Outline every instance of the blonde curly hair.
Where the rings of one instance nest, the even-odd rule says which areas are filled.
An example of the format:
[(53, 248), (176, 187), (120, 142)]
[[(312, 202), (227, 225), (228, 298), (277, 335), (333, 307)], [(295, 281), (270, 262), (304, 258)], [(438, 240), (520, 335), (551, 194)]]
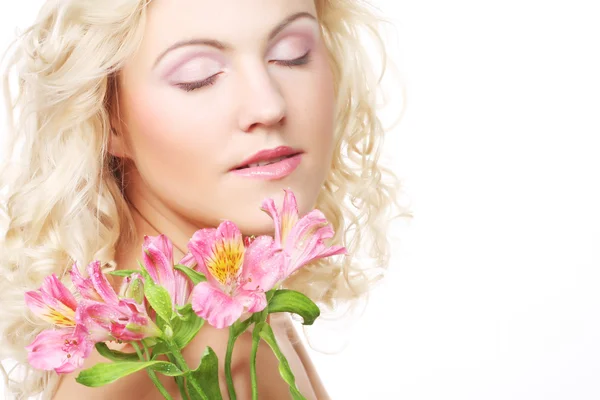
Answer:
[[(120, 160), (107, 152), (110, 133), (110, 115), (116, 96), (116, 75), (125, 62), (138, 48), (144, 31), (148, 0), (48, 0), (41, 9), (35, 22), (15, 40), (16, 47), (4, 72), (4, 94), (7, 105), (8, 128), (0, 180), (5, 234), (0, 243), (0, 300), (2, 307), (0, 357), (13, 359), (21, 369), (17, 379), (5, 374), (11, 391), (19, 400), (40, 393), (46, 398), (51, 398), (57, 379), (56, 373), (34, 370), (28, 366), (25, 348), (46, 326), (30, 318), (23, 294), (39, 287), (43, 278), (53, 273), (62, 278), (75, 260), (81, 265), (97, 260), (113, 265), (117, 243), (136, 241), (136, 234), (129, 206), (123, 194)], [(387, 62), (378, 26), (383, 21), (369, 4), (359, 0), (315, 0), (322, 33), (330, 54), (337, 95), (336, 146), (332, 167), (318, 199), (317, 207), (323, 211), (336, 230), (335, 242), (345, 244), (351, 256), (339, 259), (322, 261), (306, 267), (285, 282), (285, 286), (306, 293), (328, 311), (361, 298), (382, 274), (389, 260), (388, 225), (392, 217), (412, 215), (396, 201), (400, 187), (398, 179), (379, 162), (384, 129), (376, 111), (376, 97)], [(367, 33), (381, 48), (384, 69), (377, 75), (360, 39)], [(17, 90), (11, 90), (11, 72), (16, 74)]]

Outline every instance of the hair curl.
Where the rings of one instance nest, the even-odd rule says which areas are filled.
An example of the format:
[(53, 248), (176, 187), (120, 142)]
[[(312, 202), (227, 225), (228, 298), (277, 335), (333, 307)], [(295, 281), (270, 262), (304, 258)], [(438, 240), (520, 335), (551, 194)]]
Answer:
[[(5, 234), (0, 243), (0, 302), (4, 309), (0, 323), (2, 342), (0, 357), (13, 359), (21, 369), (17, 379), (10, 379), (10, 389), (19, 400), (40, 393), (50, 399), (57, 381), (56, 373), (33, 370), (27, 363), (25, 347), (46, 326), (29, 318), (23, 294), (39, 287), (43, 278), (53, 273), (62, 278), (75, 260), (82, 266), (96, 259), (113, 265), (117, 242), (136, 240), (132, 217), (123, 192), (120, 160), (110, 155), (106, 149), (110, 132), (110, 115), (116, 96), (116, 74), (141, 43), (149, 0), (48, 0), (41, 9), (35, 22), (15, 40), (16, 48), (4, 72), (3, 81), (8, 123), (0, 181)], [(319, 262), (304, 268), (285, 282), (285, 286), (305, 293), (331, 311), (342, 303), (351, 303), (363, 295), (382, 274), (389, 260), (389, 245), (386, 235), (391, 216), (412, 216), (396, 202), (399, 180), (379, 163), (384, 128), (376, 112), (376, 94), (382, 77), (375, 74), (361, 40), (365, 32), (381, 46), (381, 54), (386, 56), (377, 26), (382, 21), (368, 4), (359, 0), (315, 0), (323, 36), (329, 49), (337, 94), (336, 147), (331, 170), (316, 205), (323, 211), (336, 230), (335, 241), (348, 247), (350, 256)], [(16, 74), (16, 91), (10, 88), (12, 71)]]

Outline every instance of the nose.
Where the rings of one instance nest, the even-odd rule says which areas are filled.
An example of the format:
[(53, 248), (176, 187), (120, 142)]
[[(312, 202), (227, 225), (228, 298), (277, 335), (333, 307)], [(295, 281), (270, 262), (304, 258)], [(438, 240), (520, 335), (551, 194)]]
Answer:
[(250, 133), (259, 127), (272, 127), (281, 124), (286, 114), (286, 103), (278, 84), (269, 73), (268, 69), (261, 65), (247, 72), (242, 78), (243, 83), (241, 88), (240, 95), (242, 102), (240, 109), (239, 124), (240, 128), (243, 132)]

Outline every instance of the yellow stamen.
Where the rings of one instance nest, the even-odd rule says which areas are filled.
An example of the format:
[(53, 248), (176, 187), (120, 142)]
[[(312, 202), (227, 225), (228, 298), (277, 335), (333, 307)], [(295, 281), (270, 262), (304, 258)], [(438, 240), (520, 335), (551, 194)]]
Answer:
[(294, 226), (298, 221), (298, 215), (294, 213), (283, 213), (281, 220), (281, 241), (284, 243), (289, 233)]
[(241, 241), (222, 241), (216, 243), (213, 249), (213, 253), (207, 264), (207, 267), (212, 276), (224, 285), (229, 286), (236, 277), (242, 266), (243, 261), (244, 249), (243, 245)]
[(53, 323), (58, 326), (71, 327), (76, 325), (75, 318), (75, 312), (69, 308), (65, 308), (63, 312), (57, 310), (49, 307), (49, 312), (45, 316)]

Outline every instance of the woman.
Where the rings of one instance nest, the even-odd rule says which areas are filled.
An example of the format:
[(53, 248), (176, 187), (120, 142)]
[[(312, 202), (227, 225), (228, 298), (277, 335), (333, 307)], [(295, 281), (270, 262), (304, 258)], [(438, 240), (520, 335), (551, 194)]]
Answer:
[[(361, 28), (375, 28), (377, 20), (365, 4), (357, 0), (97, 0), (46, 1), (35, 24), (22, 35), (8, 71), (17, 71), (19, 97), (11, 100), (11, 129), (2, 185), (6, 190), (7, 231), (1, 257), (2, 345), (5, 355), (23, 363), (27, 373), (24, 380), (17, 376), (11, 386), (19, 397), (42, 392), (46, 398), (162, 398), (145, 373), (140, 372), (101, 388), (88, 388), (74, 382), (77, 372), (61, 377), (27, 368), (24, 348), (43, 327), (27, 316), (23, 292), (37, 288), (43, 278), (53, 272), (62, 277), (74, 260), (83, 265), (98, 258), (117, 268), (135, 268), (144, 236), (166, 235), (173, 241), (175, 261), (184, 257), (188, 240), (197, 229), (217, 226), (224, 218), (235, 222), (245, 235), (271, 234), (271, 219), (259, 209), (262, 199), (273, 196), (280, 205), (285, 187), (294, 191), (302, 214), (315, 207), (323, 211), (336, 231), (335, 243), (346, 245), (351, 255), (341, 260), (325, 260), (306, 267), (285, 281), (285, 286), (303, 292), (324, 307), (357, 300), (377, 277), (355, 256), (366, 253), (376, 268), (384, 267), (388, 259), (386, 231), (390, 213), (395, 209), (395, 181), (383, 182), (384, 175), (391, 175), (377, 164), (383, 130), (374, 110), (376, 78), (358, 39)], [(277, 336), (295, 374), (300, 391), (311, 399), (327, 399), (327, 394), (286, 315), (276, 324)], [(261, 399), (288, 399), (290, 390), (279, 376), (276, 358), (262, 345), (258, 358), (259, 391)], [(228, 331), (205, 327), (183, 353), (193, 366), (208, 344), (223, 361)], [(236, 344), (233, 363), (235, 385), (240, 399), (248, 398), (250, 337), (246, 334)], [(86, 361), (84, 368), (105, 360), (95, 352)], [(164, 383), (175, 396), (177, 388), (169, 377)]]

